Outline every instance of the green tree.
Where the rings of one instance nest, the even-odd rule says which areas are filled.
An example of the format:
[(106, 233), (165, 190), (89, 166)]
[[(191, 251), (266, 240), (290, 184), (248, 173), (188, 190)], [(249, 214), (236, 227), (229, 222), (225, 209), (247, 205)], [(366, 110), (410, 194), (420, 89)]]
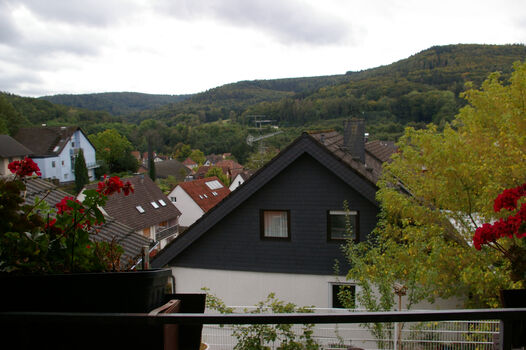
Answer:
[(132, 146), (126, 137), (121, 135), (114, 129), (108, 129), (93, 135), (89, 135), (89, 138), (95, 147), (97, 152), (97, 158), (101, 159), (108, 165), (110, 172), (135, 171), (137, 168), (137, 163), (131, 154)]
[(453, 296), (465, 297), (466, 306), (493, 307), (499, 306), (498, 291), (503, 288), (522, 287), (521, 282), (512, 282), (508, 273), (510, 266), (497, 252), (486, 247), (479, 252), (470, 245), (476, 227), (499, 217), (493, 210), (493, 200), (503, 189), (515, 187), (525, 182), (526, 168), (526, 64), (516, 63), (509, 84), (503, 84), (498, 73), (491, 74), (479, 90), (471, 89), (462, 94), (468, 103), (455, 118), (451, 125), (446, 124), (442, 132), (433, 124), (422, 130), (407, 129), (398, 143), (399, 152), (393, 156), (393, 161), (385, 165), (377, 196), (381, 206), (380, 220), (373, 237), (379, 249), (363, 250), (362, 255), (351, 256), (356, 249), (351, 243), (347, 248), (353, 266), (349, 272), (349, 278), (361, 280), (378, 287), (380, 278), (389, 278), (388, 285), (395, 281), (414, 288), (411, 303), (425, 299), (432, 301), (437, 297), (447, 298)]
[(84, 155), (81, 148), (78, 153), (75, 157), (74, 163), (75, 181), (75, 189), (78, 194), (85, 185), (89, 183), (89, 177), (88, 170), (86, 166)]
[(15, 135), (19, 128), (30, 125), (29, 121), (17, 111), (9, 101), (4, 95), (0, 94), (0, 133), (8, 133), (11, 135)]
[(206, 160), (206, 158), (203, 152), (198, 149), (193, 149), (195, 150), (192, 150), (189, 156), (191, 159), (200, 165), (202, 165)]
[(205, 175), (205, 177), (211, 177), (215, 176), (219, 178), (224, 185), (228, 186), (230, 185), (230, 181), (229, 177), (225, 174), (223, 172), (221, 168), (217, 167), (211, 167), (207, 172)]
[(148, 173), (150, 178), (154, 181), (156, 180), (156, 173), (154, 157), (149, 157), (148, 162)]

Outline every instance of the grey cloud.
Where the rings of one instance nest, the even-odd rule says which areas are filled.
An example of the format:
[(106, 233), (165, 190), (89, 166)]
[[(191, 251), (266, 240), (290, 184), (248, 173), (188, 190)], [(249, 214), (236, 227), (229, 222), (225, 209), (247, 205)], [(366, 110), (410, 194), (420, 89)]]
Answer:
[(13, 6), (22, 5), (32, 12), (36, 16), (44, 20), (48, 20), (79, 25), (96, 26), (107, 26), (120, 20), (138, 9), (133, 2), (121, 0), (88, 0), (69, 0), (65, 1), (61, 0), (4, 0), (10, 2)]
[(19, 38), (19, 34), (17, 29), (16, 24), (11, 17), (11, 11), (7, 3), (3, 1), (0, 1), (0, 44), (10, 44), (14, 42)]
[(183, 19), (206, 18), (213, 18), (235, 26), (259, 28), (274, 36), (280, 41), (287, 44), (296, 43), (321, 45), (339, 43), (349, 38), (350, 34), (350, 25), (338, 18), (317, 12), (306, 4), (297, 1), (261, 0), (248, 1), (242, 0), (205, 1), (201, 0), (178, 0), (174, 1), (166, 0), (159, 5), (158, 9), (164, 12), (168, 12), (175, 17)]

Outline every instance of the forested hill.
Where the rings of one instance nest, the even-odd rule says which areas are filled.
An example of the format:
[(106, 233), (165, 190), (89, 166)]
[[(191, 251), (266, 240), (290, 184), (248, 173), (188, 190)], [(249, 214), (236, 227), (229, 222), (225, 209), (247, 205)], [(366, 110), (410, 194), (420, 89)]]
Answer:
[[(28, 125), (80, 125), (89, 135), (112, 128), (124, 135), (139, 150), (146, 151), (145, 135), (155, 134), (156, 151), (175, 154), (183, 145), (202, 150), (205, 154), (232, 152), (242, 164), (254, 149), (245, 144), (245, 140), (253, 124), (251, 115), (264, 115), (278, 124), (284, 133), (265, 141), (267, 145), (278, 149), (286, 145), (304, 130), (340, 128), (344, 119), (354, 116), (364, 117), (371, 139), (397, 140), (406, 126), (422, 127), (432, 122), (440, 127), (453, 118), (465, 103), (460, 94), (470, 80), (476, 88), (491, 72), (500, 71), (503, 79), (507, 79), (516, 61), (526, 61), (526, 49), (525, 45), (449, 45), (429, 48), (410, 57), (388, 65), (358, 72), (349, 72), (340, 75), (284, 79), (244, 81), (225, 85), (191, 96), (162, 96), (128, 93), (114, 93), (49, 97), (55, 104), (45, 100), (0, 93), (0, 133), (13, 133), (17, 128)], [(64, 106), (69, 103), (83, 108)], [(176, 103), (171, 99), (184, 99)]]
[(70, 94), (65, 94), (40, 97), (43, 99), (58, 104), (97, 111), (105, 111), (117, 116), (123, 115), (127, 115), (147, 110), (155, 109), (168, 104), (182, 101), (191, 95), (164, 95), (148, 94), (132, 92), (109, 92), (107, 93), (85, 94), (74, 95)]
[(466, 82), (471, 81), (477, 86), (492, 72), (501, 71), (505, 79), (511, 71), (513, 62), (526, 59), (526, 47), (522, 45), (480, 45), (462, 44), (460, 45), (436, 46), (392, 64), (358, 72), (348, 72), (342, 75), (289, 79), (245, 81), (226, 85), (197, 94), (184, 101), (166, 106), (154, 111), (143, 112), (135, 121), (151, 118), (163, 120), (170, 124), (196, 117), (201, 122), (209, 122), (221, 119), (241, 118), (248, 114), (264, 114), (278, 121), (281, 125), (298, 126), (307, 123), (359, 114), (363, 114), (372, 118), (386, 118), (406, 122), (442, 122), (446, 116), (452, 117), (463, 103), (458, 94), (464, 90)]

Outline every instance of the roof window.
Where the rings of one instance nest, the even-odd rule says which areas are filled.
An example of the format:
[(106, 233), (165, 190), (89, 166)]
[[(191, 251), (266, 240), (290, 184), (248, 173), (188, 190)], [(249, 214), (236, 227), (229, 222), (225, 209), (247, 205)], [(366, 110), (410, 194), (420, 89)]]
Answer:
[(164, 206), (163, 207), (167, 205), (164, 200), (160, 199), (157, 201), (162, 205), (160, 206)]
[(136, 205), (136, 209), (140, 212), (138, 213), (142, 213), (141, 214), (145, 212), (145, 210), (141, 207), (143, 206), (138, 205), (137, 207)]
[(214, 196), (218, 196), (218, 193), (214, 191), (212, 191), (212, 193)]
[(159, 205), (154, 201), (152, 201), (151, 204), (155, 209), (159, 208)]
[(209, 181), (204, 183), (212, 190), (218, 189), (223, 187), (223, 185), (217, 180), (212, 180), (214, 181)]

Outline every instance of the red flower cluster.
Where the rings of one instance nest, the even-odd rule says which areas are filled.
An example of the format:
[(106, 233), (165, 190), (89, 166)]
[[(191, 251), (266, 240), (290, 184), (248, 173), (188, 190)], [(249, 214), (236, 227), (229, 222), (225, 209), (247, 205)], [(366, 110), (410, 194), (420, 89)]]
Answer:
[(37, 176), (41, 176), (40, 170), (36, 163), (31, 159), (26, 156), (23, 160), (19, 161), (14, 161), (8, 164), (8, 169), (12, 172), (20, 177), (31, 176), (34, 172)]
[(107, 178), (105, 174), (104, 180), (98, 183), (97, 192), (107, 196), (123, 191), (124, 195), (128, 196), (130, 192), (134, 193), (134, 189), (131, 183), (128, 181), (124, 184), (117, 175), (109, 178)]
[[(499, 238), (506, 237), (511, 238), (514, 236), (517, 238), (521, 238), (526, 237), (526, 203), (522, 203), (520, 209), (514, 214), (504, 219), (502, 218), (492, 224), (485, 223), (475, 231), (473, 238), (474, 247), (478, 250), (480, 250), (482, 245), (488, 244), (496, 242)], [(494, 206), (495, 213), (502, 209), (513, 210), (517, 209), (517, 204), (519, 199), (524, 196), (526, 197), (526, 184), (524, 184), (515, 188), (505, 190), (495, 199)]]
[[(58, 203), (54, 206), (57, 208), (57, 214), (70, 213), (75, 209), (71, 207), (70, 207), (68, 203), (68, 201), (73, 201), (80, 204), (82, 203), (77, 200), (73, 198), (75, 197), (70, 197), (66, 196)], [(78, 212), (83, 213), (84, 212), (84, 208), (80, 208)]]
[(498, 212), (502, 209), (513, 210), (517, 209), (517, 202), (522, 196), (526, 196), (526, 184), (513, 188), (504, 190), (495, 200), (494, 205), (494, 212)]

